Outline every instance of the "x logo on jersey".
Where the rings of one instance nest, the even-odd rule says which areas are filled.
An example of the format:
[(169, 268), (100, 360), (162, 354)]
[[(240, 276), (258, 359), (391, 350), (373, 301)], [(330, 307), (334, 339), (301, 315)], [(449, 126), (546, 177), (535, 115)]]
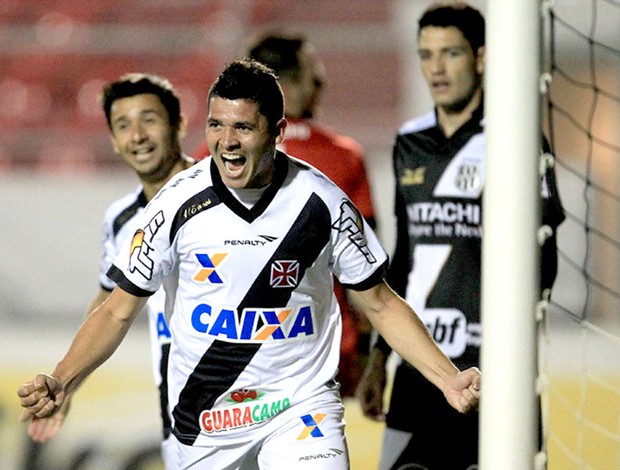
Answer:
[(302, 432), (298, 437), (297, 440), (303, 440), (310, 436), (316, 438), (324, 436), (318, 427), (318, 426), (327, 415), (325, 414), (319, 413), (313, 416), (309, 415), (305, 415), (300, 417), (306, 426)]
[(267, 324), (258, 332), (254, 338), (254, 340), (265, 340), (271, 336), (275, 339), (286, 339), (280, 327), (293, 310), (289, 309), (286, 309), (277, 313), (274, 311), (267, 311), (263, 312), (263, 317)]
[(194, 275), (194, 280), (200, 282), (204, 282), (208, 279), (212, 284), (222, 284), (223, 282), (215, 270), (215, 269), (227, 255), (227, 253), (218, 253), (210, 257), (206, 254), (195, 254), (199, 262), (203, 267)]

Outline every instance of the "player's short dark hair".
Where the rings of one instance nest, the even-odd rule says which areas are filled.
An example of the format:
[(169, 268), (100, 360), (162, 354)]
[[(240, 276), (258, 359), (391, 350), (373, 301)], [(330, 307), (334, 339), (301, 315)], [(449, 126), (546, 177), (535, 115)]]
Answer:
[(122, 76), (117, 80), (105, 85), (102, 92), (102, 106), (105, 113), (108, 124), (111, 130), (111, 109), (114, 102), (120, 99), (143, 94), (153, 94), (157, 96), (167, 111), (170, 124), (173, 128), (179, 127), (180, 119), (180, 100), (172, 84), (166, 79), (157, 75), (142, 73), (130, 73)]
[(481, 46), (485, 46), (485, 21), (480, 11), (463, 2), (454, 2), (450, 3), (438, 3), (433, 5), (427, 9), (418, 22), (418, 36), (423, 28), (428, 26), (443, 27), (455, 27), (460, 30), (471, 46), (475, 54)]
[(282, 90), (274, 71), (260, 62), (251, 59), (243, 58), (230, 63), (219, 76), (211, 87), (208, 97), (210, 101), (214, 96), (229, 100), (236, 100), (241, 99), (255, 102), (258, 106), (259, 112), (267, 118), (270, 128), (274, 129), (278, 121), (284, 118), (284, 98)]
[(307, 39), (301, 35), (274, 31), (257, 36), (248, 44), (246, 53), (247, 57), (262, 63), (273, 70), (279, 78), (285, 78), (293, 80), (297, 80), (299, 76), (301, 66), (300, 61), (301, 51)]

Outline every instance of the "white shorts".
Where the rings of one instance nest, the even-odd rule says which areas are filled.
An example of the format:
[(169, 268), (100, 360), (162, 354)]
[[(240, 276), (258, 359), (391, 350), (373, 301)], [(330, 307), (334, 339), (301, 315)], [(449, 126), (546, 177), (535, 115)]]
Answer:
[(166, 469), (171, 470), (189, 469), (194, 470), (323, 470), (327, 468), (331, 470), (350, 470), (349, 457), (344, 428), (344, 407), (337, 393), (328, 392), (320, 397), (288, 408), (254, 431), (251, 440), (232, 445), (210, 446), (189, 446), (182, 444), (173, 436), (171, 440), (176, 464), (169, 459)]

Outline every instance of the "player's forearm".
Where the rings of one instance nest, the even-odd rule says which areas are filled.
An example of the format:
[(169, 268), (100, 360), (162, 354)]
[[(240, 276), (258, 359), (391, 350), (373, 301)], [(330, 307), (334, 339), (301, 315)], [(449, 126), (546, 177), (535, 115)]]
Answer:
[(130, 325), (128, 321), (116, 320), (110, 321), (108, 312), (95, 310), (85, 321), (78, 331), (66, 355), (57, 365), (52, 375), (60, 381), (66, 393), (70, 393), (75, 390), (84, 379), (100, 365), (112, 355), (124, 337)]
[(398, 354), (422, 373), (429, 381), (442, 390), (447, 380), (456, 375), (459, 371), (449, 358), (445, 355), (433, 340), (423, 323), (410, 306), (401, 298), (391, 291), (382, 289), (381, 300), (372, 311), (368, 312), (372, 324), (393, 349)]

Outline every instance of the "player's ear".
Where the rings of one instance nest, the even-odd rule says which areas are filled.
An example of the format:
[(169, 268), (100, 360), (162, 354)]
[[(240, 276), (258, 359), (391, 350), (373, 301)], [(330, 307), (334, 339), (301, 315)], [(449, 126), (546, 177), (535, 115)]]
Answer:
[(282, 118), (276, 124), (275, 129), (274, 131), (276, 136), (275, 143), (278, 144), (282, 142), (283, 142), (284, 138), (285, 130), (287, 126), (288, 123), (287, 123), (286, 119)]
[(188, 122), (187, 118), (185, 114), (181, 114), (179, 120), (177, 135), (179, 140), (183, 139), (187, 134)]

